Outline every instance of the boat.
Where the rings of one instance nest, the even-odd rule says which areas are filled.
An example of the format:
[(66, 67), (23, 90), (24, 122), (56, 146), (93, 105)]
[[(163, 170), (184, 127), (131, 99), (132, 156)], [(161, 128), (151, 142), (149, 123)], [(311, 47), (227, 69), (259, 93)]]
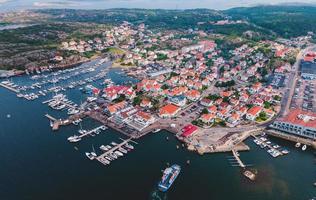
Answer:
[(290, 153), (289, 152), (287, 149), (283, 149), (281, 152), (281, 153), (286, 154)]
[(100, 129), (102, 130), (106, 130), (107, 127), (105, 126), (101, 126)]
[(88, 152), (86, 152), (85, 155), (91, 160), (92, 160), (96, 157), (95, 156)]
[(132, 150), (135, 148), (131, 145), (132, 144), (126, 143), (125, 147)]
[(104, 151), (108, 151), (108, 149), (105, 145), (101, 145), (99, 148)]
[(118, 145), (116, 144), (118, 143), (112, 142), (110, 143), (114, 146)]
[(114, 153), (119, 157), (124, 156), (122, 155), (124, 154), (119, 151), (115, 151)]
[(308, 148), (307, 147), (305, 144), (302, 148), (303, 152), (304, 151)]
[(126, 154), (127, 152), (128, 151), (123, 148), (121, 146), (118, 150), (123, 153)]
[(164, 170), (162, 178), (158, 185), (158, 189), (163, 192), (166, 192), (171, 186), (179, 174), (181, 170), (181, 168), (180, 166), (175, 164), (170, 167), (169, 167)]
[(160, 131), (162, 130), (160, 129), (155, 129), (151, 132), (156, 133)]
[(298, 148), (301, 146), (301, 142), (300, 144), (299, 142), (295, 144), (295, 147)]
[(81, 139), (79, 136), (75, 135), (73, 136), (71, 136), (67, 138), (68, 141), (73, 143), (76, 142), (80, 141)]

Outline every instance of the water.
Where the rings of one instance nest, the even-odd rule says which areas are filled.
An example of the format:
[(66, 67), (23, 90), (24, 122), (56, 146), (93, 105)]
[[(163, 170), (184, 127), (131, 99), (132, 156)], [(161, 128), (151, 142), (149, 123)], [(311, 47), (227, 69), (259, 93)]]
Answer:
[[(239, 168), (230, 166), (228, 159), (229, 153), (212, 154), (201, 156), (182, 148), (180, 143), (169, 133), (165, 131), (148, 135), (136, 142), (140, 144), (135, 145), (135, 149), (122, 158), (115, 161), (109, 166), (104, 166), (97, 162), (88, 160), (83, 153), (92, 150), (92, 144), (98, 153), (100, 153), (98, 147), (102, 144), (108, 144), (113, 141), (118, 142), (124, 137), (114, 130), (108, 129), (98, 136), (85, 138), (77, 144), (71, 144), (66, 140), (80, 128), (73, 125), (62, 127), (58, 132), (52, 132), (49, 123), (44, 114), (49, 113), (56, 117), (65, 116), (58, 111), (53, 111), (41, 103), (44, 98), (33, 101), (18, 99), (15, 94), (3, 88), (0, 88), (0, 153), (1, 157), (0, 174), (0, 198), (6, 200), (31, 200), (44, 199), (48, 200), (71, 199), (101, 199), (122, 200), (129, 199), (150, 200), (154, 199), (173, 200), (179, 199), (186, 200), (198, 200), (202, 199), (223, 200), (237, 199), (250, 200), (306, 200), (316, 195), (313, 185), (315, 181), (315, 169), (313, 151), (304, 152), (295, 148), (293, 143), (275, 139), (275, 142), (291, 151), (289, 155), (274, 159), (266, 152), (255, 145), (251, 140), (247, 141), (252, 150), (248, 152), (241, 152), (241, 159), (248, 164), (253, 164), (259, 173), (256, 183), (252, 183), (242, 176)], [(179, 176), (167, 193), (157, 192), (157, 184), (167, 163), (171, 164), (176, 163), (182, 166), (182, 170)], [(77, 88), (67, 92), (68, 98), (80, 103), (83, 95)], [(101, 124), (91, 119), (85, 119), (81, 125), (86, 129), (93, 128)], [(117, 73), (118, 69), (108, 73), (116, 82), (125, 80), (124, 76)], [(26, 77), (13, 78), (13, 81), (22, 83), (30, 80)], [(191, 161), (190, 165), (185, 164), (187, 160)], [(165, 140), (168, 135), (169, 140)], [(179, 150), (175, 147), (179, 145)]]

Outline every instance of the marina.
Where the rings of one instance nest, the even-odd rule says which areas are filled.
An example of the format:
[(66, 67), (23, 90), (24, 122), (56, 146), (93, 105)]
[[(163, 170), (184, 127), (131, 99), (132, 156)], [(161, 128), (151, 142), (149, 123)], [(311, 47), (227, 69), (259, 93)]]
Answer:
[(86, 136), (90, 136), (94, 137), (95, 136), (94, 134), (98, 135), (99, 133), (100, 135), (101, 131), (105, 131), (107, 128), (107, 127), (103, 125), (98, 127), (97, 127), (93, 129), (89, 130), (80, 129), (78, 132), (79, 132), (79, 135), (74, 135), (69, 137), (68, 140), (70, 142), (79, 142), (82, 138)]
[(129, 151), (134, 149), (134, 148), (129, 142), (136, 144), (139, 144), (130, 138), (125, 140), (121, 138), (122, 142), (118, 144), (112, 142), (113, 147), (106, 150), (105, 151), (105, 152), (95, 158), (97, 160), (101, 163), (105, 165), (111, 164), (110, 163), (110, 161), (112, 161), (118, 158), (118, 157), (122, 157), (124, 152), (127, 153), (127, 151), (126, 149), (130, 150)]
[(263, 149), (267, 148), (268, 149), (267, 152), (274, 158), (288, 154), (290, 152), (286, 149), (282, 149), (281, 146), (278, 145), (273, 143), (266, 138), (265, 135), (260, 136), (260, 137), (253, 135), (252, 135), (254, 143), (261, 147)]

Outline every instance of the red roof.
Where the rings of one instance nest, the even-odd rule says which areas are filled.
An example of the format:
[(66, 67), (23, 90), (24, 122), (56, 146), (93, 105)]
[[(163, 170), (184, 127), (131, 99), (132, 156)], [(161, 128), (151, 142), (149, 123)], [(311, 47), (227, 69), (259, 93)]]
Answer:
[(287, 122), (289, 123), (298, 125), (306, 127), (315, 128), (316, 128), (316, 114), (312, 112), (309, 112), (303, 111), (299, 109), (294, 109), (296, 110), (291, 110), (288, 115), (283, 118), (280, 119), (280, 121)]
[(183, 131), (182, 136), (184, 137), (188, 137), (194, 133), (197, 129), (197, 127), (193, 125), (190, 124), (186, 126), (183, 128)]

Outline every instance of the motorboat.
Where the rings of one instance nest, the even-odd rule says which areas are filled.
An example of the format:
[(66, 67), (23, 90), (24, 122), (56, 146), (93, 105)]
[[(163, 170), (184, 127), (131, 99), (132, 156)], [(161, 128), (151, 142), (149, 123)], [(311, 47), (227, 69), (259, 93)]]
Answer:
[(303, 152), (304, 151), (307, 149), (307, 145), (304, 145), (302, 148)]
[(298, 148), (301, 146), (301, 142), (300, 144), (299, 142), (295, 144), (295, 147)]

